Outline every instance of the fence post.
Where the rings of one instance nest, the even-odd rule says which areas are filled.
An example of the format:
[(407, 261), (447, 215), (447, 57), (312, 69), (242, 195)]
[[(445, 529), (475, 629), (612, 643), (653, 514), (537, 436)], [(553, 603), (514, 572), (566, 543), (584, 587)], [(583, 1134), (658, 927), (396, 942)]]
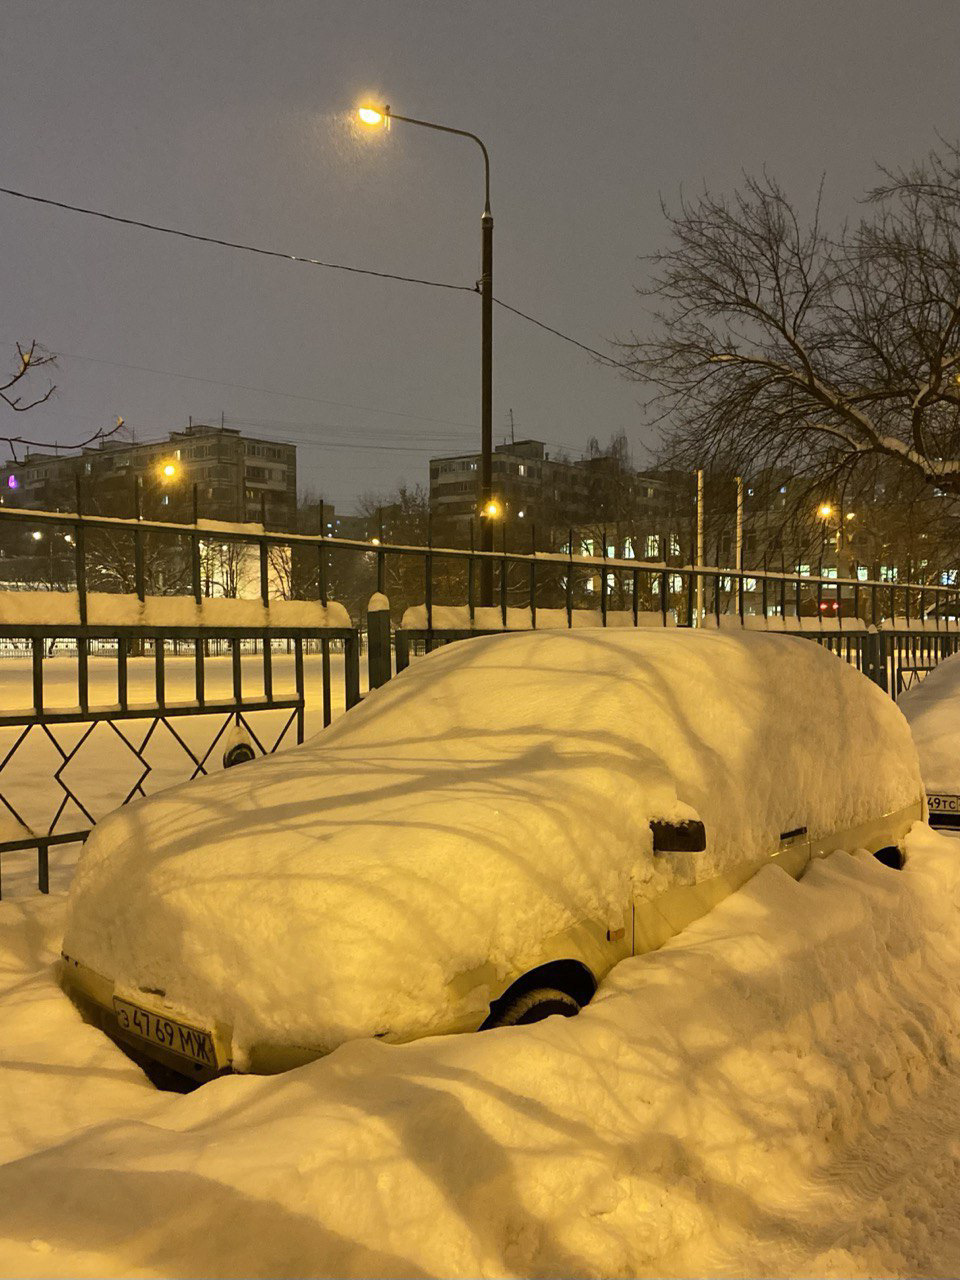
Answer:
[(409, 665), (410, 652), (409, 635), (399, 626), (395, 634), (396, 652), (396, 669), (397, 673), (403, 670)]
[(359, 634), (355, 629), (344, 640), (344, 673), (345, 709), (349, 710), (360, 701)]
[(391, 679), (390, 612), (389, 601), (385, 595), (379, 592), (371, 597), (367, 607), (368, 683), (370, 689), (379, 688)]
[(875, 630), (868, 633), (864, 639), (863, 651), (864, 655), (864, 673), (885, 692), (889, 692), (886, 646), (884, 633)]
[(565, 585), (565, 604), (567, 628), (572, 630), (573, 596), (573, 575), (574, 571), (573, 548), (573, 531), (572, 526), (569, 531), (569, 539), (568, 543), (569, 561)]

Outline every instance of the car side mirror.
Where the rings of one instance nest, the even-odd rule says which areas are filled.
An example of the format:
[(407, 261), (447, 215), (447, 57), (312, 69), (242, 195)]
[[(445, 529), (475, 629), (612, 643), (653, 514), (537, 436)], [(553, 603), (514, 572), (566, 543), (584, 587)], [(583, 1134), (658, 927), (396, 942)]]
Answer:
[(706, 847), (705, 827), (701, 820), (684, 820), (679, 822), (656, 820), (650, 822), (653, 838), (653, 849), (655, 853), (680, 852), (703, 852)]

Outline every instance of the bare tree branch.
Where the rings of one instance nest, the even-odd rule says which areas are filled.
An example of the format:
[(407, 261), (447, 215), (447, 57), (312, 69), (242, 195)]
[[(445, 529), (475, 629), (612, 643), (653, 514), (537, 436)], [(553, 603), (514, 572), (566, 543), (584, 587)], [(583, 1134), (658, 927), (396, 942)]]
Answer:
[[(56, 384), (51, 384), (45, 392), (24, 404), (22, 395), (8, 394), (35, 370), (46, 365), (55, 365), (57, 357), (39, 346), (35, 338), (26, 348), (18, 342), (16, 346), (17, 356), (17, 366), (5, 383), (0, 384), (0, 397), (8, 407), (16, 412), (25, 412), (47, 402), (56, 390)], [(116, 426), (108, 430), (101, 429), (86, 439), (72, 444), (65, 444), (36, 441), (17, 435), (0, 435), (0, 441), (9, 446), (13, 460), (17, 460), (16, 447), (53, 449), (59, 451), (68, 451), (82, 449), (114, 435), (123, 425), (122, 419), (118, 418)]]
[(667, 461), (684, 468), (722, 463), (743, 475), (771, 466), (809, 477), (834, 474), (839, 464), (862, 468), (869, 458), (886, 460), (932, 489), (960, 494), (960, 147), (941, 142), (941, 149), (906, 171), (883, 171), (884, 184), (868, 194), (866, 216), (830, 237), (821, 225), (822, 183), (811, 218), (805, 221), (771, 177), (749, 178), (733, 197), (681, 198), (677, 212), (666, 212), (673, 244), (650, 259), (653, 280), (643, 294), (656, 300), (656, 335), (620, 342), (635, 376), (650, 388), (649, 408), (661, 425)]

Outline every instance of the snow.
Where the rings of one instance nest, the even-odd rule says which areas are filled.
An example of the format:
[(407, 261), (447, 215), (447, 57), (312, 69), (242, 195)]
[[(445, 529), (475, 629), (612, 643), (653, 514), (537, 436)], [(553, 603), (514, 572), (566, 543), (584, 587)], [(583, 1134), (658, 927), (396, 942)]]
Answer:
[(367, 607), (367, 612), (389, 612), (390, 608), (390, 602), (386, 595), (376, 591), (370, 598)]
[[(534, 617), (530, 609), (507, 606), (505, 629), (502, 608), (495, 606), (477, 606), (472, 622), (468, 606), (432, 605), (430, 616), (433, 630), (522, 631), (534, 629)], [(572, 609), (569, 619), (566, 609), (552, 608), (537, 608), (535, 618), (536, 630), (603, 629), (603, 617), (599, 609)], [(607, 628), (640, 627), (662, 627), (664, 623), (660, 611), (639, 611), (635, 622), (632, 610), (612, 610), (607, 611)], [(406, 608), (401, 621), (401, 629), (422, 632), (428, 629), (428, 616), (425, 604)], [(667, 626), (676, 626), (676, 615), (668, 610)]]
[[(199, 603), (191, 596), (148, 596), (141, 602), (136, 596), (113, 593), (90, 592), (87, 596), (87, 620), (90, 625), (102, 627), (139, 626), (153, 627), (336, 628), (351, 627), (350, 617), (344, 606), (332, 601), (325, 606), (318, 601), (272, 599), (266, 608), (260, 599), (218, 597), (204, 598)], [(76, 592), (42, 591), (0, 592), (0, 625), (79, 625), (79, 600)]]
[(901, 694), (898, 705), (909, 722), (919, 758), (926, 791), (960, 795), (960, 654), (944, 659), (916, 685)]
[[(739, 629), (743, 627), (749, 630), (816, 633), (850, 632), (863, 634), (875, 630), (857, 617), (846, 618), (813, 616), (809, 617), (789, 615), (777, 617), (745, 614), (742, 624), (738, 614), (721, 614), (719, 621), (720, 629)], [(717, 629), (718, 621), (714, 614), (707, 613), (701, 625), (706, 629)]]
[[(497, 976), (530, 969), (544, 940), (588, 918), (619, 927), (632, 900), (723, 872), (776, 849), (780, 833), (805, 825), (813, 834), (845, 829), (916, 801), (921, 785), (909, 731), (896, 706), (865, 678), (810, 642), (779, 637), (660, 630), (490, 636), (447, 647), (415, 664), (306, 746), (137, 801), (100, 823), (87, 842), (74, 883), (64, 945), (66, 953), (128, 990), (163, 988), (172, 1007), (231, 1027), (238, 1066), (257, 1043), (332, 1047), (348, 1038), (377, 1034), (393, 1039), (483, 1016), (490, 997), (482, 985), (450, 986), (454, 978), (489, 963)], [(653, 858), (648, 821), (701, 816), (707, 830), (706, 853)]]
[(0, 625), (79, 625), (79, 607), (77, 592), (41, 591), (0, 591)]
[(577, 1019), (397, 1046), (361, 1040), (283, 1077), (227, 1077), (187, 1097), (156, 1094), (106, 1038), (82, 1023), (51, 977), (63, 916), (63, 899), (0, 905), (0, 1039), (6, 1058), (0, 1078), (0, 1269), (21, 1276), (614, 1276), (947, 1276), (960, 1274), (960, 862), (957, 844), (918, 825), (908, 840), (908, 867), (898, 874), (863, 856), (836, 854), (813, 865), (800, 883), (771, 867), (662, 950), (621, 963)]

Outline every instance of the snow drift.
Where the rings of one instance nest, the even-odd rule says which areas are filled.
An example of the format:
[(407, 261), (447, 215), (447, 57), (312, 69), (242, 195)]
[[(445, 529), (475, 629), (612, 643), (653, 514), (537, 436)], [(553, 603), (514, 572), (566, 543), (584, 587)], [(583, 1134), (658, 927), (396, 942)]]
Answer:
[(0, 1040), (7, 1053), (0, 1080), (0, 1272), (35, 1276), (613, 1276), (617, 1275), (948, 1276), (960, 1274), (960, 861), (957, 844), (918, 826), (907, 842), (908, 866), (899, 874), (868, 858), (837, 854), (813, 866), (799, 884), (772, 866), (663, 950), (620, 964), (579, 1018), (395, 1047), (365, 1040), (280, 1078), (226, 1077), (185, 1098), (157, 1095), (111, 1043), (82, 1023), (51, 980), (60, 922), (59, 903), (0, 904)]

